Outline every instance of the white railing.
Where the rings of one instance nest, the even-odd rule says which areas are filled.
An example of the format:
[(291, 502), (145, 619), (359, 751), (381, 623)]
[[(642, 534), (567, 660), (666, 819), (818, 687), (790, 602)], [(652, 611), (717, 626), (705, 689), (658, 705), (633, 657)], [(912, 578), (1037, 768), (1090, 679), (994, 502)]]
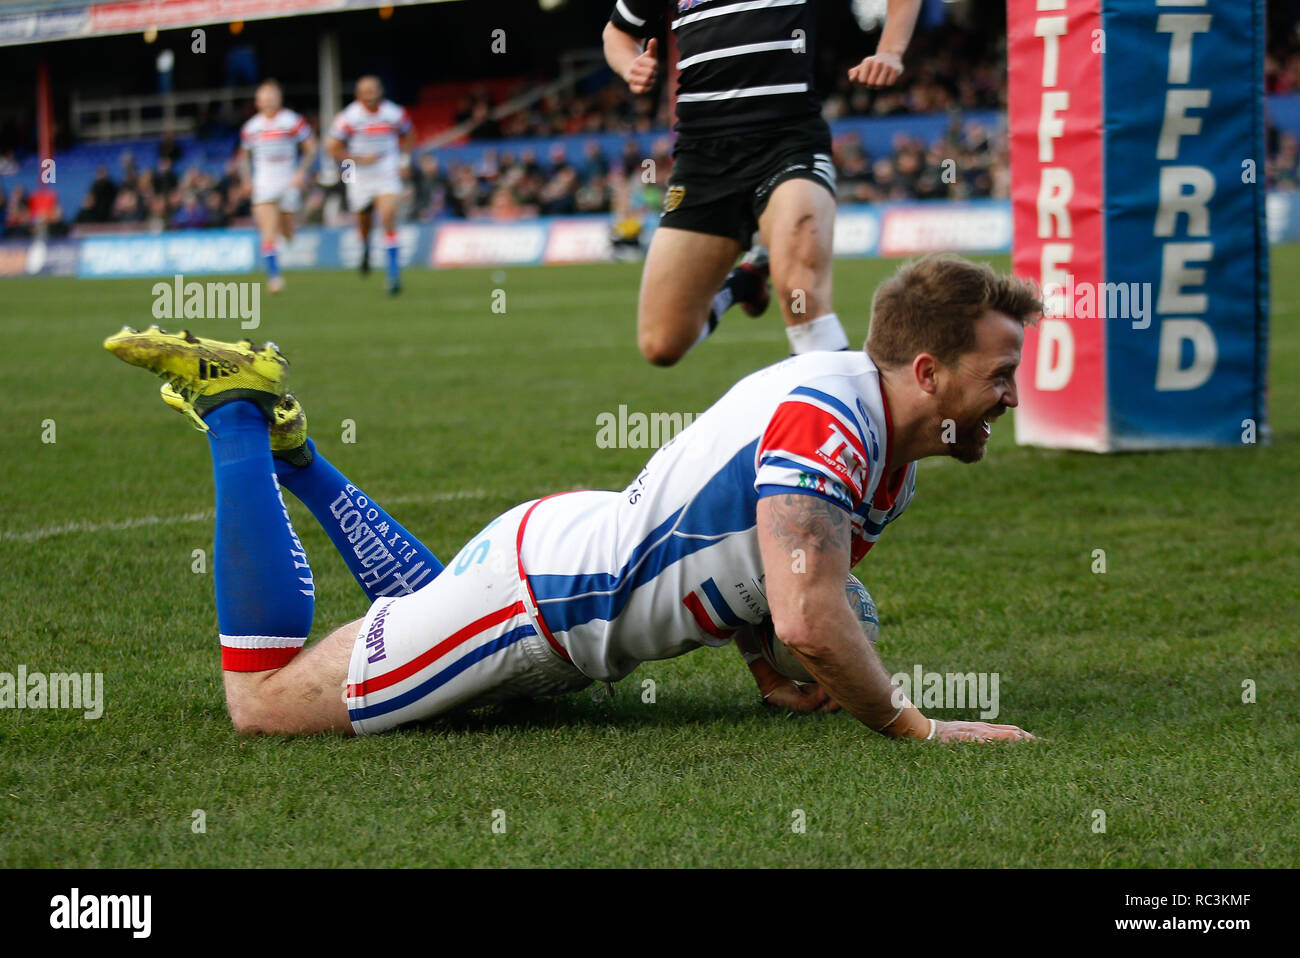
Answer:
[[(242, 112), (245, 104), (253, 100), (256, 88), (247, 86), (146, 95), (86, 99), (74, 90), (71, 96), (71, 117), (74, 134), (81, 140), (105, 140), (154, 136), (165, 133), (184, 134), (195, 132), (203, 114), (214, 115), (234, 126), (244, 119)], [(303, 103), (314, 102), (315, 87), (287, 88), (285, 96), (305, 94), (312, 100), (302, 99)]]

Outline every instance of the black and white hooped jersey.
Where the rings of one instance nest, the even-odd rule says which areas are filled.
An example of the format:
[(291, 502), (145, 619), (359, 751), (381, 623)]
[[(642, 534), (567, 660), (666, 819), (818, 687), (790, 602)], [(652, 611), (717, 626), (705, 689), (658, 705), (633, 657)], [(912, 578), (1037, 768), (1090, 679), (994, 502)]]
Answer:
[(677, 50), (674, 62), (666, 62), (667, 51), (660, 50), (660, 69), (666, 76), (677, 70), (677, 132), (688, 137), (730, 135), (757, 132), (820, 115), (820, 99), (815, 92), (813, 54), (814, 0), (617, 0), (610, 20), (618, 29), (640, 38), (652, 37), (666, 25), (676, 39)]

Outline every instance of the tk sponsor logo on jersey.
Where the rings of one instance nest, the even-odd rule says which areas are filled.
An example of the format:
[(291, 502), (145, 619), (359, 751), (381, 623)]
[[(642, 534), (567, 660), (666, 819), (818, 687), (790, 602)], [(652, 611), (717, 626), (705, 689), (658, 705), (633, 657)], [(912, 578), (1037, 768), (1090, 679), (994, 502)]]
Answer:
[(865, 486), (867, 471), (867, 462), (836, 423), (830, 421), (827, 425), (830, 434), (817, 451), (818, 457), (851, 485), (856, 490), (861, 491)]

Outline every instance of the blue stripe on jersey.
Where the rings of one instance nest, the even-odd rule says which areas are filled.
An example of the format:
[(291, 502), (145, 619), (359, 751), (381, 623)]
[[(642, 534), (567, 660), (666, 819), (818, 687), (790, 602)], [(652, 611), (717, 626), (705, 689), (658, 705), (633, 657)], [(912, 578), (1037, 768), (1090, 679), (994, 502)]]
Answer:
[(756, 525), (755, 455), (758, 443), (757, 438), (736, 452), (708, 481), (685, 507), (668, 517), (634, 549), (628, 561), (616, 574), (596, 573), (573, 575), (529, 574), (528, 578), (545, 621), (552, 632), (564, 632), (595, 619), (610, 621), (622, 612), (634, 591), (683, 558), (716, 544), (728, 535), (749, 530)]
[(810, 488), (802, 488), (771, 484), (766, 484), (758, 487), (758, 498), (764, 498), (781, 494), (808, 495), (823, 499), (848, 512), (853, 512), (844, 502), (829, 495)]
[(372, 705), (348, 710), (350, 720), (356, 721), (380, 716), (402, 708), (433, 692), (478, 662), (526, 637), (537, 634), (535, 628), (529, 623), (506, 633), (468, 653), (448, 667), (414, 688), (391, 699)]
[(738, 628), (745, 624), (744, 620), (740, 619), (728, 605), (713, 579), (709, 578), (702, 583), (702, 588), (719, 616), (725, 624), (734, 628)]
[(802, 473), (814, 473), (827, 476), (841, 482), (829, 469), (817, 467), (810, 463), (804, 462), (799, 462), (782, 457), (769, 454), (765, 454), (761, 461), (762, 465), (774, 465), (786, 467)]
[(867, 449), (867, 444), (862, 434), (862, 430), (858, 418), (852, 410), (840, 400), (831, 394), (810, 387), (802, 386), (792, 390), (790, 395), (795, 396), (801, 395), (810, 397), (830, 406), (838, 412), (845, 421), (853, 426), (860, 440)]

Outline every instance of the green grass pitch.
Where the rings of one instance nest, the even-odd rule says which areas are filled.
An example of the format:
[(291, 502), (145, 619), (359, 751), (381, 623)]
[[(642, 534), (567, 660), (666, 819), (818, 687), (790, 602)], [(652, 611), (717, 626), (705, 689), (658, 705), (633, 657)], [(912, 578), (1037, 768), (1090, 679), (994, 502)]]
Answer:
[[(881, 607), (883, 657), (892, 670), (999, 672), (1001, 716), (1044, 737), (1034, 745), (986, 746), (887, 742), (846, 715), (789, 717), (765, 713), (743, 663), (730, 647), (644, 665), (614, 690), (492, 709), (368, 739), (243, 740), (224, 712), (211, 575), (192, 572), (194, 549), (210, 549), (212, 490), (206, 442), (157, 399), (158, 381), (113, 359), (99, 342), (123, 324), (150, 324), (153, 281), (6, 280), (0, 287), (3, 482), (0, 486), (0, 670), (103, 672), (105, 712), (96, 722), (66, 711), (0, 710), (0, 866), (1300, 866), (1300, 829), (1294, 800), (1299, 692), (1300, 248), (1275, 249), (1270, 447), (1104, 457), (1015, 447), (1009, 419), (997, 425), (984, 463), (923, 462), (914, 505), (857, 570)], [(636, 265), (508, 270), (408, 271), (401, 299), (350, 273), (290, 274), (287, 294), (263, 298), (259, 338), (280, 343), (322, 451), (446, 560), (487, 520), (517, 501), (568, 488), (621, 488), (635, 476), (648, 450), (598, 448), (596, 416), (618, 410), (700, 412), (740, 376), (785, 354), (779, 320), (729, 314), (717, 336), (673, 370), (650, 368), (634, 349)], [(366, 601), (308, 513), (290, 501), (317, 582), (316, 637), (365, 611)], [(836, 302), (854, 340), (865, 336), (869, 293), (893, 263), (851, 260), (836, 263)], [(240, 338), (236, 320), (191, 322), (205, 336)], [(1093, 574), (1093, 549), (1105, 549), (1107, 572)], [(493, 290), (505, 290), (505, 313), (493, 312)], [(354, 421), (355, 443), (341, 442), (344, 420)], [(1244, 681), (1256, 685), (1256, 703), (1242, 703)], [(655, 702), (643, 702), (644, 680), (655, 681)]]

